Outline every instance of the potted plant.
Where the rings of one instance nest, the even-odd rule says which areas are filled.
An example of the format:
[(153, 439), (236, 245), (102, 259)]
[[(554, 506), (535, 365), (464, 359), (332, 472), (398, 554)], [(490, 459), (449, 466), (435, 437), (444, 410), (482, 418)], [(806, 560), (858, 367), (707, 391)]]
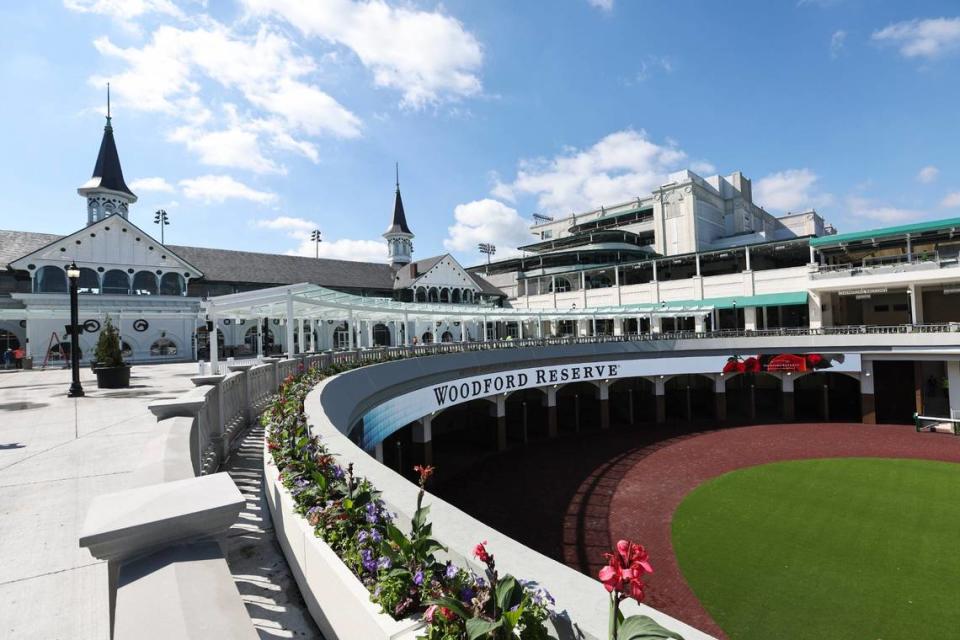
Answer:
[(114, 389), (128, 387), (130, 379), (130, 366), (123, 361), (118, 332), (108, 315), (99, 337), (95, 351), (95, 362), (94, 371), (96, 375), (98, 388)]

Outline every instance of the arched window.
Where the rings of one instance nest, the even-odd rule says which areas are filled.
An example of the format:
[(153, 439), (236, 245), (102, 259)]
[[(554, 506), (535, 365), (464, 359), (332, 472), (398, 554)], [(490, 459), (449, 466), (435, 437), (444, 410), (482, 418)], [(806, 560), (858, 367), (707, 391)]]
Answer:
[(158, 295), (157, 278), (153, 273), (146, 271), (140, 271), (135, 274), (133, 288), (135, 295)]
[(80, 275), (78, 281), (78, 294), (100, 294), (100, 282), (97, 272), (89, 268), (80, 268)]
[(445, 288), (440, 291), (439, 298), (439, 302), (444, 303), (450, 303), (450, 298), (449, 289)]
[(428, 302), (439, 302), (439, 294), (437, 288), (430, 288), (428, 292)]
[(4, 353), (8, 349), (15, 350), (20, 347), (20, 342), (15, 334), (7, 330), (0, 329), (0, 354)]
[(391, 338), (389, 328), (384, 324), (375, 324), (372, 330), (374, 343), (375, 346), (390, 346)]
[(122, 295), (129, 294), (130, 288), (130, 284), (128, 275), (122, 271), (114, 269), (106, 272), (103, 277), (102, 293), (107, 294)]
[(455, 289), (452, 291), (451, 300), (449, 300), (453, 303), (461, 303), (461, 289)]
[(431, 332), (427, 331), (421, 336), (421, 340), (422, 344), (432, 344), (434, 339)]
[(129, 343), (125, 341), (121, 341), (121, 354), (124, 359), (128, 359), (132, 358), (133, 354), (133, 349)]
[(425, 288), (419, 288), (416, 290), (415, 301), (418, 302), (427, 302), (427, 294)]
[(62, 268), (56, 266), (48, 265), (39, 269), (37, 276), (37, 293), (65, 293), (68, 291), (66, 273)]
[(441, 337), (441, 342), (448, 343), (453, 342), (453, 335), (448, 331), (444, 331)]
[(177, 355), (178, 349), (176, 343), (170, 339), (165, 337), (161, 337), (154, 341), (150, 348), (150, 355), (158, 357), (169, 356), (173, 356)]
[(160, 295), (183, 296), (186, 288), (184, 278), (180, 273), (168, 272), (161, 277), (160, 288)]

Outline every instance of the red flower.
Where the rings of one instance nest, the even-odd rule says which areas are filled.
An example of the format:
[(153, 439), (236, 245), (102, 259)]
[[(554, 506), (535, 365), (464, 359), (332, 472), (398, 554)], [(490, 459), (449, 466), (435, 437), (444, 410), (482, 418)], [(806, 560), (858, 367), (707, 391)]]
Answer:
[(452, 611), (445, 607), (442, 607), (438, 605), (432, 605), (425, 611), (424, 617), (428, 623), (433, 623), (433, 622), (437, 613), (450, 622), (454, 619), (454, 615)]
[(616, 553), (608, 553), (603, 555), (608, 559), (608, 565), (601, 569), (598, 576), (608, 592), (617, 592), (633, 598), (639, 602), (645, 597), (644, 584), (641, 579), (644, 574), (653, 572), (644, 546), (621, 539), (617, 544)]
[(493, 557), (492, 554), (489, 554), (485, 546), (487, 544), (487, 540), (477, 544), (473, 551), (473, 555), (483, 563), (488, 564), (492, 561)]
[(436, 467), (424, 465), (415, 465), (413, 470), (419, 474), (419, 480), (421, 485), (424, 485), (429, 478), (433, 475), (435, 468)]

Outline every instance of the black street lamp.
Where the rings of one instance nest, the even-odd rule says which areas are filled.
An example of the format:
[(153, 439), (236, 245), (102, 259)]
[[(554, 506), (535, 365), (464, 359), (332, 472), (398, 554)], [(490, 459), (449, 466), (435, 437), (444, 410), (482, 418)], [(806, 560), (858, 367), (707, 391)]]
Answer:
[(73, 261), (66, 270), (70, 288), (70, 305), (71, 323), (69, 327), (69, 331), (71, 338), (71, 354), (72, 381), (67, 397), (84, 397), (84, 392), (80, 382), (79, 359), (79, 334), (80, 330), (78, 316), (78, 282), (80, 275), (80, 270)]

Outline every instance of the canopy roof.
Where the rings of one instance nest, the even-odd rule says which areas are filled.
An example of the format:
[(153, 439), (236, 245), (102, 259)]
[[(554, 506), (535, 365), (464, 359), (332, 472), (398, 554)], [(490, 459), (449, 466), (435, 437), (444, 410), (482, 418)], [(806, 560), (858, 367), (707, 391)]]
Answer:
[(933, 231), (947, 231), (960, 230), (960, 218), (950, 218), (948, 219), (936, 220), (863, 231), (853, 232), (813, 238), (810, 239), (810, 245), (816, 247), (832, 246), (864, 240), (873, 240), (898, 236), (905, 236), (909, 234), (918, 234)]
[(309, 319), (342, 320), (346, 319), (387, 321), (430, 318), (437, 319), (514, 321), (519, 320), (568, 320), (598, 318), (634, 318), (640, 315), (667, 317), (705, 316), (715, 309), (752, 306), (770, 306), (806, 303), (808, 293), (802, 292), (682, 301), (564, 309), (522, 309), (462, 304), (412, 303), (377, 297), (364, 297), (332, 290), (306, 283), (277, 287), (209, 298), (201, 304), (207, 315), (222, 318), (242, 318), (287, 317)]

